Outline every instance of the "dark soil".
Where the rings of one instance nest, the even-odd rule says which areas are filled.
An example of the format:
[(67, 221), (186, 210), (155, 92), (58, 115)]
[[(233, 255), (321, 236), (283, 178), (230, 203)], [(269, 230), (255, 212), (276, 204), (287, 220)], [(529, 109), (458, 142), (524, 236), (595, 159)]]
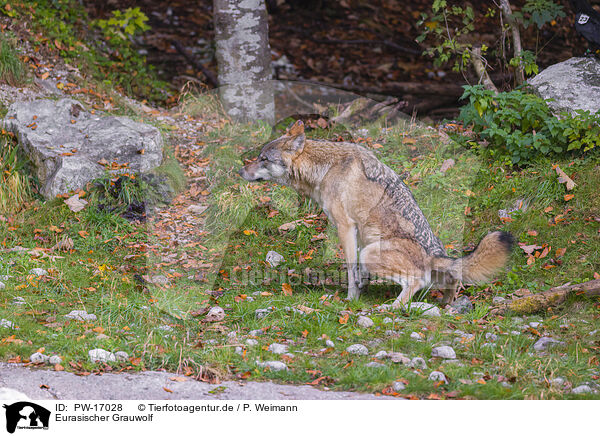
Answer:
[[(421, 12), (430, 10), (431, 0), (408, 2), (393, 0), (360, 1), (354, 0), (288, 0), (284, 2), (268, 1), (270, 42), (274, 60), (285, 55), (294, 67), (293, 72), (284, 68), (276, 70), (277, 78), (290, 80), (303, 79), (323, 82), (361, 94), (393, 95), (406, 102), (402, 111), (439, 118), (455, 116), (459, 104), (455, 95), (441, 96), (427, 85), (444, 84), (453, 86), (476, 82), (470, 70), (464, 74), (452, 72), (450, 66), (441, 70), (435, 69), (431, 60), (421, 55), (424, 48), (414, 41), (421, 31), (416, 24)], [(217, 68), (214, 55), (212, 15), (212, 2), (208, 0), (197, 1), (119, 0), (108, 2), (94, 2), (87, 0), (86, 4), (93, 18), (105, 17), (114, 9), (138, 6), (147, 14), (152, 30), (139, 39), (140, 50), (144, 50), (150, 63), (156, 66), (162, 78), (170, 82), (179, 89), (188, 81), (211, 87), (206, 75), (194, 64), (201, 63), (203, 68), (216, 75)], [(574, 17), (566, 0), (561, 0), (567, 17), (539, 31), (533, 26), (522, 33), (524, 49), (539, 50), (538, 63), (541, 69), (549, 65), (583, 53), (586, 45), (574, 32), (573, 23)], [(472, 3), (478, 17), (472, 41), (486, 43), (492, 50), (500, 48), (500, 22), (498, 17), (483, 18), (490, 2), (477, 1)], [(510, 88), (513, 84), (511, 71), (502, 70), (500, 61), (491, 60), (491, 77), (500, 88)], [(397, 83), (416, 82), (421, 89), (409, 92), (399, 90)], [(517, 7), (522, 6), (524, 0), (511, 2)]]

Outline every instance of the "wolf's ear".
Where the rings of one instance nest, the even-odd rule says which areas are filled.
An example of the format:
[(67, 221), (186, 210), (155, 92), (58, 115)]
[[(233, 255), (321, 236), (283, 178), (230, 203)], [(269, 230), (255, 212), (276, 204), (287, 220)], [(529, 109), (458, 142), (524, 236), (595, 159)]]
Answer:
[(294, 137), (291, 141), (291, 147), (292, 151), (298, 153), (302, 152), (303, 148), (304, 148), (305, 140), (306, 139), (304, 134), (303, 132)]
[(290, 136), (295, 136), (304, 134), (304, 125), (302, 121), (298, 120), (290, 126), (287, 133)]

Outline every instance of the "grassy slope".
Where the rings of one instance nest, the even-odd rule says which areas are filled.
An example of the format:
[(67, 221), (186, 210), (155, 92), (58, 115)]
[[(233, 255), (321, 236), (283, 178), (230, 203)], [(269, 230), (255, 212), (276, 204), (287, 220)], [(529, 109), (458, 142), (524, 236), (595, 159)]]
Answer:
[[(592, 279), (600, 263), (597, 251), (599, 204), (593, 190), (598, 183), (597, 161), (558, 162), (578, 185), (574, 198), (565, 203), (563, 186), (559, 184), (549, 162), (519, 173), (484, 165), (473, 156), (442, 146), (435, 132), (426, 129), (398, 130), (366, 142), (385, 145), (375, 151), (396, 170), (409, 171), (409, 182), (430, 223), (455, 255), (490, 230), (500, 228), (512, 231), (520, 242), (551, 245), (551, 253), (528, 266), (522, 250), (516, 249), (507, 273), (489, 286), (465, 290), (475, 300), (475, 310), (467, 315), (426, 318), (417, 313), (379, 312), (377, 306), (394, 299), (400, 289), (387, 283), (375, 284), (359, 302), (344, 303), (345, 287), (324, 282), (309, 285), (297, 276), (307, 268), (343, 273), (336, 236), (317, 207), (288, 189), (269, 184), (247, 185), (235, 175), (240, 153), (268, 139), (267, 128), (227, 125), (207, 135), (204, 156), (210, 159), (209, 233), (188, 245), (195, 248), (175, 247), (178, 257), (185, 253), (204, 262), (222, 263), (218, 274), (198, 277), (198, 268), (161, 261), (160, 233), (151, 227), (132, 227), (128, 222), (90, 207), (75, 215), (59, 202), (38, 203), (0, 223), (0, 239), (5, 247), (50, 247), (67, 235), (74, 240), (74, 250), (54, 258), (4, 251), (1, 275), (9, 275), (0, 302), (0, 317), (14, 322), (20, 330), (0, 329), (0, 354), (3, 359), (24, 360), (41, 347), (64, 358), (63, 365), (80, 372), (100, 369), (86, 358), (91, 348), (128, 351), (132, 360), (111, 367), (179, 370), (203, 378), (220, 376), (287, 381), (366, 391), (381, 391), (400, 379), (409, 384), (404, 393), (421, 397), (526, 398), (562, 398), (571, 396), (569, 387), (596, 380), (598, 375), (598, 335), (589, 336), (600, 324), (597, 302), (573, 298), (563, 307), (522, 320), (512, 317), (484, 318), (493, 297), (525, 286), (535, 293), (557, 284)], [(416, 370), (384, 360), (385, 368), (364, 367), (380, 349), (426, 358), (429, 370)], [(454, 342), (456, 328), (476, 336), (453, 344), (460, 360), (453, 364), (430, 358), (433, 346)], [(286, 258), (271, 279), (240, 280), (242, 271), (272, 270), (263, 261), (268, 250), (275, 250)], [(205, 323), (188, 312), (217, 304), (227, 309), (224, 323)], [(529, 199), (528, 210), (513, 215), (513, 221), (505, 224), (497, 217), (497, 209), (510, 207), (517, 198)], [(565, 343), (540, 356), (531, 349), (539, 335), (549, 335)], [(151, 275), (160, 271), (170, 279), (169, 285), (139, 285), (132, 274)], [(74, 309), (84, 309), (99, 316), (96, 322), (67, 321), (63, 316)], [(290, 371), (272, 372), (258, 367), (256, 361), (285, 360)], [(288, 344), (293, 357), (275, 356), (266, 349), (273, 341)], [(356, 315), (360, 310), (373, 310), (374, 327), (359, 328)], [(344, 348), (353, 343), (364, 343), (372, 353), (368, 356), (349, 355)], [(433, 369), (444, 371), (450, 383), (443, 386), (426, 378)], [(436, 170), (447, 157), (454, 157), (456, 165), (443, 176)], [(249, 330), (262, 329), (257, 346), (245, 345)], [(40, 279), (27, 273), (34, 267), (46, 268), (51, 274)], [(280, 233), (278, 226), (304, 217), (295, 229)], [(567, 387), (550, 386), (549, 380), (560, 375), (567, 380)], [(254, 311), (271, 307), (267, 316), (258, 320)], [(291, 283), (293, 295), (283, 295), (282, 283)], [(543, 321), (536, 329), (522, 327), (530, 321)], [(15, 296), (24, 297), (25, 305), (10, 304)], [(555, 257), (556, 248), (567, 248), (562, 258)], [(486, 332), (499, 335), (495, 342), (485, 338)], [(409, 337), (412, 332), (422, 333), (421, 342)], [(565, 219), (552, 226), (554, 218), (562, 214)], [(336, 346), (326, 347), (323, 340), (331, 339)], [(420, 297), (435, 300), (434, 292)], [(300, 312), (285, 309), (301, 305)], [(345, 321), (342, 310), (352, 312)], [(235, 330), (237, 339), (225, 336)], [(328, 238), (312, 240), (321, 233)], [(241, 345), (242, 356), (234, 351)]]

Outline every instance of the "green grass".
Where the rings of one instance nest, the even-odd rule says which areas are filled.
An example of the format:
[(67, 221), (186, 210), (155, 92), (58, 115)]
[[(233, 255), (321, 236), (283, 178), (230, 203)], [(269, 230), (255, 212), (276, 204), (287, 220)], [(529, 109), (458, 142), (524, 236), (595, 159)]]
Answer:
[(20, 87), (25, 85), (29, 81), (27, 68), (23, 62), (19, 57), (19, 55), (12, 42), (4, 35), (0, 35), (0, 81), (14, 87)]
[[(63, 356), (63, 366), (72, 371), (166, 369), (206, 379), (222, 378), (264, 380), (387, 394), (394, 381), (403, 380), (408, 386), (401, 394), (410, 397), (500, 399), (546, 398), (600, 398), (600, 394), (574, 395), (570, 389), (586, 382), (598, 390), (600, 317), (598, 301), (575, 296), (551, 311), (532, 315), (496, 317), (489, 315), (493, 295), (511, 296), (513, 290), (525, 287), (536, 293), (555, 285), (592, 279), (599, 268), (598, 240), (600, 204), (595, 192), (598, 181), (597, 161), (557, 162), (578, 185), (571, 200), (564, 201), (565, 187), (558, 183), (550, 162), (541, 162), (521, 172), (479, 161), (474, 155), (442, 145), (434, 130), (409, 125), (398, 127), (378, 138), (376, 125), (366, 143), (384, 145), (375, 154), (399, 172), (408, 171), (407, 181), (433, 227), (454, 256), (476, 243), (486, 232), (496, 229), (510, 230), (519, 242), (551, 245), (550, 253), (528, 265), (522, 249), (515, 248), (508, 270), (487, 286), (467, 288), (464, 292), (473, 297), (475, 308), (471, 313), (430, 318), (415, 312), (392, 311), (381, 305), (393, 301), (402, 288), (388, 283), (375, 283), (359, 301), (345, 302), (345, 285), (310, 276), (328, 273), (330, 278), (345, 277), (342, 254), (335, 233), (318, 207), (289, 189), (268, 183), (248, 184), (237, 176), (241, 156), (248, 155), (272, 135), (265, 125), (234, 125), (226, 121), (220, 129), (207, 133), (203, 153), (197, 160), (208, 160), (202, 188), (210, 193), (205, 228), (188, 215), (171, 212), (175, 225), (164, 234), (157, 220), (141, 226), (95, 208), (93, 203), (75, 215), (59, 200), (35, 204), (27, 210), (10, 214), (10, 221), (0, 221), (0, 237), (3, 247), (49, 248), (69, 236), (75, 245), (70, 252), (48, 251), (46, 256), (4, 250), (1, 275), (8, 275), (0, 300), (0, 317), (16, 323), (18, 330), (0, 329), (0, 357), (23, 361), (36, 350)], [(380, 358), (383, 368), (366, 367), (378, 350), (425, 358), (428, 368), (421, 370)], [(106, 366), (90, 363), (86, 353), (93, 348), (128, 352), (131, 360)], [(514, 213), (511, 222), (503, 223), (496, 211), (510, 207), (517, 198), (528, 198), (528, 210)], [(451, 343), (457, 354), (457, 363), (430, 358), (433, 347)], [(552, 337), (564, 343), (541, 354), (532, 349), (540, 335)], [(64, 315), (75, 309), (85, 309), (99, 318), (93, 322), (68, 321)], [(227, 314), (221, 323), (203, 322), (207, 307), (221, 305)], [(258, 366), (258, 362), (283, 359), (289, 371), (275, 372)], [(274, 269), (263, 262), (269, 249), (281, 253), (286, 261)], [(293, 356), (276, 356), (267, 349), (274, 342), (287, 344)], [(369, 356), (349, 355), (345, 349), (356, 342), (368, 346)], [(169, 240), (191, 226), (197, 239), (174, 243)], [(427, 379), (432, 370), (443, 371), (450, 383), (444, 385)], [(361, 311), (371, 317), (375, 326), (362, 329), (356, 322)], [(457, 163), (442, 176), (436, 169), (451, 156)], [(49, 276), (38, 278), (28, 274), (34, 266), (49, 270)], [(168, 284), (148, 283), (156, 273), (168, 277)], [(436, 293), (430, 290), (419, 297), (438, 305)], [(282, 232), (277, 228), (298, 219), (296, 228)], [(564, 377), (566, 385), (550, 385), (550, 379)], [(271, 308), (265, 317), (257, 317), (256, 310)], [(264, 334), (249, 338), (250, 330), (261, 329)], [(461, 341), (456, 330), (474, 335)], [(18, 295), (26, 301), (24, 305), (11, 304)], [(285, 296), (282, 285), (289, 284), (293, 293)], [(410, 337), (412, 332), (422, 333), (420, 341)], [(567, 248), (562, 257), (556, 255), (557, 248)], [(258, 345), (247, 345), (246, 339), (257, 339)], [(526, 327), (529, 322), (540, 322), (535, 329)], [(496, 340), (486, 339), (486, 333), (498, 335)], [(317, 131), (310, 134), (326, 136), (332, 133)], [(325, 340), (333, 341), (334, 347), (326, 347)]]

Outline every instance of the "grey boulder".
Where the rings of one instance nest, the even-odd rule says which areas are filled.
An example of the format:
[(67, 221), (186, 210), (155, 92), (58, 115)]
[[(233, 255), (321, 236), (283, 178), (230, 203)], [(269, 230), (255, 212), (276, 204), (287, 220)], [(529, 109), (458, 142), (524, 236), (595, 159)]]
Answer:
[(104, 116), (90, 113), (76, 100), (66, 98), (59, 100), (42, 99), (30, 101), (17, 101), (10, 106), (2, 125), (5, 129), (14, 133), (35, 167), (36, 175), (42, 187), (42, 194), (47, 198), (53, 198), (59, 194), (82, 188), (91, 180), (104, 174), (107, 169), (114, 173), (146, 173), (161, 164), (163, 142), (159, 130), (155, 127), (134, 121), (126, 117)]
[(572, 58), (548, 67), (528, 82), (542, 98), (555, 100), (548, 103), (554, 112), (568, 111), (572, 113), (577, 110), (586, 110), (592, 113), (600, 111), (600, 60), (590, 57)]

